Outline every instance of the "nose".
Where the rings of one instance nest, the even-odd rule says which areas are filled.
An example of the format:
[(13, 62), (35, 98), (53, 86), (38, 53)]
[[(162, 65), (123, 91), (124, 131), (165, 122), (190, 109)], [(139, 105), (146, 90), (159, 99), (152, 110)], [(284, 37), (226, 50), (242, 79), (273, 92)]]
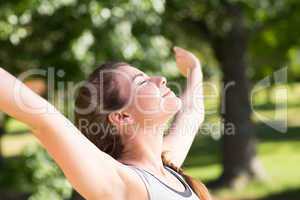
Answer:
[(167, 81), (165, 77), (161, 76), (152, 76), (152, 79), (153, 83), (154, 83), (158, 86), (156, 87), (161, 87), (166, 85)]
[(164, 86), (167, 84), (167, 79), (163, 76), (158, 76), (157, 78), (157, 82), (159, 87)]
[(166, 85), (167, 81), (165, 77), (161, 76), (159, 80), (160, 80), (159, 84), (160, 82), (159, 86)]

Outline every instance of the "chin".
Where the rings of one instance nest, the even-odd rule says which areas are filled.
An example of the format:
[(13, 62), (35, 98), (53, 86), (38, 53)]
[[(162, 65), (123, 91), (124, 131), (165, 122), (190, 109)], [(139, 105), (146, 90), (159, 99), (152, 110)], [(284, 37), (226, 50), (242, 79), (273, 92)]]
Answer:
[(182, 105), (182, 100), (174, 94), (172, 95), (171, 95), (162, 99), (161, 104), (161, 111), (166, 114), (173, 115), (175, 114), (181, 109)]
[(154, 123), (164, 123), (168, 121), (170, 119), (181, 109), (182, 105), (182, 100), (174, 94), (173, 95), (169, 95), (168, 97), (161, 98), (159, 105), (154, 113), (144, 115), (144, 119), (152, 119), (150, 120)]

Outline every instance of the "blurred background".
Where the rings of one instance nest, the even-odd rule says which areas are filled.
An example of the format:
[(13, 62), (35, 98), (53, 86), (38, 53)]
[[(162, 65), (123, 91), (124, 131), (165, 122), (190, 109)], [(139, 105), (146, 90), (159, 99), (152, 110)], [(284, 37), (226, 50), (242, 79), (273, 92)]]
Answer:
[[(176, 68), (172, 47), (176, 45), (189, 49), (199, 57), (203, 66), (206, 113), (206, 119), (192, 147), (189, 155), (183, 167), (187, 173), (207, 184), (216, 199), (225, 200), (300, 200), (300, 174), (299, 170), (300, 156), (300, 105), (299, 101), (300, 89), (300, 1), (296, 0), (135, 0), (20, 0), (0, 1), (0, 66), (17, 76), (31, 69), (39, 69), (54, 73), (56, 78), (52, 84), (46, 76), (33, 76), (24, 83), (54, 104), (72, 120), (73, 100), (66, 83), (76, 83), (83, 80), (99, 64), (109, 60), (119, 60), (127, 62), (149, 74), (161, 74), (167, 77), (170, 83), (174, 82), (179, 83), (184, 87), (185, 81)], [(1, 113), (0, 122), (0, 199), (20, 199), (41, 200), (80, 199), (72, 189), (60, 170), (32, 134), (27, 126)]]

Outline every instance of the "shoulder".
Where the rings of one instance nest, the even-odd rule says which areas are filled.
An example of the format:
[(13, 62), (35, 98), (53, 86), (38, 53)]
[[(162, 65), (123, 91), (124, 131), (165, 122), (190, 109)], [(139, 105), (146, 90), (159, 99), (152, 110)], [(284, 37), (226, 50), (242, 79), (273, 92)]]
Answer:
[[(118, 195), (119, 200), (120, 195), (122, 195), (124, 199), (128, 199), (147, 200), (148, 198), (148, 194), (147, 189), (141, 178), (134, 169), (128, 166), (121, 164), (118, 167), (118, 172), (120, 177), (122, 188)], [(114, 190), (114, 192), (118, 191), (119, 189), (118, 190)], [(116, 193), (112, 194), (113, 195), (117, 194)], [(112, 188), (116, 188), (114, 187), (112, 186)], [(114, 199), (118, 199), (117, 198), (115, 195), (116, 198)]]

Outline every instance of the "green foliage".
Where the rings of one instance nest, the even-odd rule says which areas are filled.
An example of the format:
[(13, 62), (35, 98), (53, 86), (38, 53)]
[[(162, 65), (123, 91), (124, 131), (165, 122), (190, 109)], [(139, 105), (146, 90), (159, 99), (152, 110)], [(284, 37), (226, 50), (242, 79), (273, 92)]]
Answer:
[(58, 200), (67, 199), (71, 196), (72, 188), (70, 184), (65, 177), (62, 172), (53, 160), (49, 156), (45, 150), (39, 145), (27, 145), (22, 154), (16, 158), (5, 158), (5, 164), (1, 167), (0, 174), (0, 188), (4, 191), (18, 193), (30, 194), (29, 200), (41, 200), (39, 199), (48, 200)]
[(71, 196), (72, 188), (70, 184), (64, 176), (61, 170), (49, 156), (45, 150), (41, 146), (37, 145), (27, 146), (24, 152), (24, 155), (26, 159), (24, 163), (31, 175), (29, 178), (30, 184), (32, 188), (32, 194), (28, 200), (41, 200), (39, 199), (47, 200), (51, 200), (56, 199), (56, 200), (69, 198)]
[(29, 179), (30, 179), (31, 174), (30, 170), (27, 169), (29, 168), (24, 167), (25, 159), (25, 157), (18, 157), (17, 159), (13, 158), (6, 158), (5, 161), (2, 166), (1, 164), (0, 177), (0, 187), (2, 190), (6, 190), (8, 191), (12, 190), (15, 192), (30, 192), (32, 187), (31, 187)]
[(42, 0), (44, 1), (27, 0), (29, 1), (9, 1), (1, 2), (0, 7), (0, 45), (3, 50), (0, 54), (0, 66), (9, 67), (12, 72), (19, 73), (29, 68), (44, 67), (54, 66), (65, 70), (67, 79), (76, 80), (92, 70), (96, 64), (109, 60), (125, 60), (139, 67), (143, 67), (145, 71), (160, 71), (160, 63), (169, 59), (171, 43), (161, 34), (160, 27), (161, 18), (160, 15), (164, 10), (164, 6), (163, 1), (124, 1), (120, 0), (116, 1), (100, 1), (92, 0), (78, 1), (74, 0), (54, 1)]
[[(300, 79), (300, 73), (295, 68), (295, 64), (299, 58), (299, 54), (290, 54), (291, 49), (298, 50), (300, 43), (300, 30), (297, 26), (300, 12), (300, 2), (296, 0), (277, 1), (271, 0), (209, 0), (198, 1), (190, 0), (185, 1), (175, 0), (167, 1), (166, 10), (164, 14), (164, 28), (166, 33), (173, 41), (186, 43), (188, 41), (188, 45), (198, 49), (202, 49), (198, 46), (203, 46), (203, 41), (213, 49), (223, 40), (231, 36), (233, 32), (237, 28), (237, 24), (242, 24), (246, 31), (243, 36), (248, 42), (247, 62), (252, 79), (259, 80), (268, 75), (275, 70), (287, 66), (289, 67), (289, 78), (294, 81)], [(230, 51), (234, 43), (229, 43), (226, 51)], [(176, 30), (174, 35), (172, 30)]]

